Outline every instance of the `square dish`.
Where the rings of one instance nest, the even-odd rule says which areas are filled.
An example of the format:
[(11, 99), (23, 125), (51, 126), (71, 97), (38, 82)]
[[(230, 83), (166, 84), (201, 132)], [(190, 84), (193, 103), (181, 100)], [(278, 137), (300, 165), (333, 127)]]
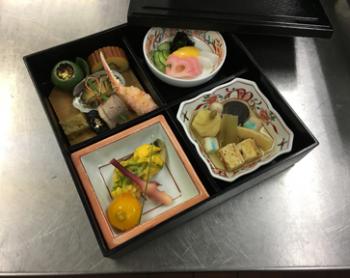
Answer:
[[(282, 118), (263, 94), (258, 87), (255, 82), (241, 78), (237, 78), (229, 82), (181, 103), (177, 113), (177, 119), (181, 124), (189, 140), (194, 144), (199, 155), (208, 168), (212, 176), (227, 182), (232, 182), (241, 176), (249, 173), (255, 170), (261, 166), (270, 162), (280, 155), (291, 151), (293, 144), (294, 134), (284, 122)], [(237, 129), (236, 133), (241, 140), (246, 139), (236, 144), (224, 144), (218, 148), (217, 140), (212, 138), (219, 138), (222, 127), (218, 134), (213, 137), (200, 136), (195, 134), (193, 126), (193, 120), (200, 110), (210, 113), (209, 110), (212, 104), (219, 105), (223, 110), (222, 115), (226, 114), (234, 114), (238, 118)], [(215, 143), (211, 141), (215, 141), (217, 150), (211, 152), (207, 150)], [(222, 123), (220, 116), (216, 115), (217, 121)], [(234, 104), (225, 111), (227, 104)], [(268, 144), (269, 139), (272, 145), (265, 147), (264, 145)], [(256, 148), (255, 141), (260, 147)], [(212, 129), (206, 133), (212, 133)], [(251, 139), (253, 136), (255, 140)]]
[[(163, 116), (159, 115), (119, 133), (71, 154), (72, 159), (100, 228), (109, 249), (116, 247), (177, 214), (208, 198), (208, 193), (195, 172), (192, 166)], [(145, 201), (140, 224), (125, 232), (120, 232), (113, 228), (109, 222), (106, 212), (107, 208), (112, 200), (110, 192), (114, 168), (108, 163), (112, 159), (122, 159), (130, 155), (140, 144), (153, 142), (156, 139), (161, 139), (166, 145), (168, 156), (165, 166), (155, 177), (161, 185), (159, 189), (168, 193), (171, 197), (173, 201), (171, 205), (167, 206), (154, 205), (151, 201)]]

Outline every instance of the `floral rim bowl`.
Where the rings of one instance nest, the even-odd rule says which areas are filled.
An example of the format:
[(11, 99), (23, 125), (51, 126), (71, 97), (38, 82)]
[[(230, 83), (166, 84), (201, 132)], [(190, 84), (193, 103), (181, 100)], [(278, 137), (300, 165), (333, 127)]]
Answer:
[[(196, 30), (172, 28), (152, 27), (147, 33), (144, 38), (143, 45), (143, 53), (147, 64), (152, 73), (165, 83), (179, 87), (190, 87), (197, 86), (206, 82), (213, 78), (216, 75), (223, 65), (225, 61), (227, 52), (225, 40), (219, 32), (214, 31)], [(181, 79), (172, 77), (163, 73), (156, 68), (152, 61), (152, 52), (156, 49), (160, 43), (171, 40), (175, 37), (176, 33), (181, 31), (186, 33), (195, 42), (195, 46), (199, 44), (206, 49), (205, 50), (216, 54), (219, 58), (214, 68), (214, 70), (207, 75), (192, 79)]]
[[(252, 172), (261, 166), (270, 162), (280, 155), (291, 151), (293, 143), (294, 134), (288, 127), (278, 113), (272, 106), (268, 99), (262, 93), (255, 82), (240, 78), (236, 78), (229, 82), (214, 88), (180, 104), (177, 114), (177, 119), (181, 124), (189, 140), (194, 144), (199, 155), (209, 169), (211, 175), (216, 178), (227, 182), (231, 182), (244, 175)], [(260, 132), (264, 133), (270, 136), (274, 142), (272, 148), (259, 159), (247, 164), (240, 168), (234, 171), (229, 171), (217, 168), (209, 158), (204, 150), (193, 135), (190, 128), (191, 119), (193, 115), (197, 110), (209, 107), (210, 103), (217, 102), (224, 103), (228, 101), (237, 101), (242, 102), (248, 106), (251, 113), (261, 121), (262, 125)]]

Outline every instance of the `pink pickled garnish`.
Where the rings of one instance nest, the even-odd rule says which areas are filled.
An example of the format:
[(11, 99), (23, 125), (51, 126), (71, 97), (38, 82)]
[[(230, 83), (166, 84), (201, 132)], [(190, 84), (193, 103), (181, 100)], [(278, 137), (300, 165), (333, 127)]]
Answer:
[(180, 58), (175, 55), (170, 55), (167, 60), (166, 74), (173, 77), (178, 78), (194, 78), (201, 74), (202, 70), (202, 66), (199, 61), (198, 58), (194, 57)]
[(172, 203), (172, 199), (171, 198), (168, 194), (163, 191), (158, 190), (159, 183), (155, 181), (149, 181), (148, 184), (143, 180), (139, 177), (128, 170), (120, 164), (117, 160), (113, 159), (110, 162), (113, 166), (117, 168), (123, 175), (127, 177), (134, 183), (139, 186), (141, 191), (147, 195), (150, 199), (157, 203), (168, 205)]

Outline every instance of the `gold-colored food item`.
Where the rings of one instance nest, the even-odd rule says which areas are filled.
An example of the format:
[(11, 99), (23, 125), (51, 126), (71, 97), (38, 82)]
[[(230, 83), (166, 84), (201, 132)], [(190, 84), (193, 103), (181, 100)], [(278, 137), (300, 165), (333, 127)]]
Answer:
[(68, 118), (60, 122), (64, 132), (70, 140), (73, 140), (76, 136), (89, 129), (89, 127), (88, 123), (86, 119), (82, 113), (77, 113), (79, 114), (75, 114)]
[(107, 62), (113, 70), (114, 69), (115, 69), (120, 72), (126, 71), (129, 67), (129, 64), (125, 53), (123, 49), (119, 47), (115, 46), (108, 46), (96, 50), (91, 54), (89, 55), (88, 60), (91, 70), (92, 73), (102, 70), (103, 68), (99, 53), (102, 52)]
[[(97, 135), (91, 128), (82, 129), (77, 132), (71, 132), (69, 125), (67, 128), (66, 126), (70, 124), (70, 118), (75, 117), (80, 118), (84, 115), (72, 105), (73, 100), (73, 96), (71, 92), (64, 91), (55, 87), (54, 87), (49, 96), (49, 100), (52, 107), (57, 117), (60, 124), (64, 123), (65, 127), (62, 128), (65, 134), (67, 133), (72, 135), (67, 136), (70, 145), (78, 144)], [(84, 123), (83, 127), (87, 125), (85, 119), (81, 119)], [(80, 117), (75, 115), (80, 114)]]
[(246, 139), (250, 138), (254, 139), (256, 143), (264, 152), (269, 151), (272, 147), (274, 142), (272, 138), (264, 134), (254, 130), (238, 126), (237, 128), (238, 136), (242, 139)]
[(62, 64), (58, 66), (56, 72), (57, 77), (58, 77), (63, 80), (67, 80), (71, 78), (72, 78), (73, 74), (74, 76), (74, 71), (71, 65), (67, 64)]
[[(128, 170), (139, 177), (143, 180), (149, 179), (155, 176), (163, 167), (165, 163), (165, 159), (162, 155), (162, 149), (154, 144), (144, 144), (135, 149), (133, 155), (129, 159), (120, 161), (120, 164)], [(115, 169), (113, 175), (112, 179), (114, 185), (111, 193), (113, 197), (115, 197), (125, 192), (129, 192), (136, 196), (140, 196), (140, 191), (138, 187), (134, 185), (132, 181), (121, 173), (118, 169)], [(152, 157), (151, 164), (149, 158)]]
[(204, 137), (215, 137), (218, 133), (220, 129), (221, 123), (221, 118), (217, 111), (211, 111), (207, 109), (202, 109), (197, 112), (192, 121), (191, 125), (195, 132), (197, 132), (199, 136)]
[(255, 139), (248, 138), (236, 145), (241, 152), (245, 161), (246, 162), (250, 162), (259, 158), (260, 156), (261, 158), (261, 152), (257, 146), (254, 140)]
[(243, 157), (236, 145), (237, 144), (231, 143), (220, 149), (219, 151), (221, 158), (223, 161), (227, 170), (232, 171), (241, 167), (244, 163), (245, 162)]
[(238, 135), (237, 131), (238, 121), (238, 116), (237, 116), (230, 114), (224, 114), (222, 115), (221, 126), (220, 131), (218, 135), (218, 139), (220, 147), (223, 147), (231, 143), (237, 143), (240, 141)]
[(99, 77), (89, 76), (85, 79), (83, 91), (81, 98), (84, 104), (88, 104), (87, 105), (92, 107), (96, 107), (102, 103), (106, 102), (108, 99), (113, 93), (113, 89), (107, 76), (103, 75)]
[(113, 227), (121, 231), (126, 231), (131, 229), (139, 224), (141, 218), (142, 210), (142, 205), (139, 199), (130, 193), (123, 193), (116, 197), (109, 206), (107, 210), (107, 215), (110, 222)]

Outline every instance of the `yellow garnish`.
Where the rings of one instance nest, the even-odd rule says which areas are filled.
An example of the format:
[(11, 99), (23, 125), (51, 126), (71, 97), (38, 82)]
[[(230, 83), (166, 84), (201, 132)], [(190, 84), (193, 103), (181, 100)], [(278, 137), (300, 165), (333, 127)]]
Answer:
[[(120, 161), (120, 164), (144, 180), (151, 178), (157, 174), (163, 167), (165, 162), (162, 158), (160, 153), (162, 149), (154, 145), (148, 144), (144, 144), (136, 148), (132, 156), (127, 160)], [(132, 181), (121, 174), (119, 170), (115, 168), (112, 179), (114, 187), (111, 193), (113, 198), (118, 196), (123, 193), (128, 192), (137, 197), (139, 197), (141, 193), (138, 186), (134, 185)], [(152, 157), (150, 164), (150, 157)]]
[(151, 156), (151, 152), (155, 153), (160, 151), (160, 148), (156, 146), (149, 144), (144, 144), (135, 149), (135, 150), (133, 154), (133, 159), (140, 162), (146, 162), (148, 161), (150, 156)]
[(198, 57), (200, 52), (198, 48), (191, 46), (184, 46), (186, 47), (182, 47), (173, 52), (172, 55), (174, 55), (181, 58), (194, 57)]
[(119, 195), (112, 201), (107, 210), (107, 215), (111, 225), (121, 231), (125, 231), (130, 229), (136, 226), (140, 221), (142, 209), (142, 206), (138, 198), (131, 194), (132, 193), (126, 192), (128, 193), (123, 193)]

